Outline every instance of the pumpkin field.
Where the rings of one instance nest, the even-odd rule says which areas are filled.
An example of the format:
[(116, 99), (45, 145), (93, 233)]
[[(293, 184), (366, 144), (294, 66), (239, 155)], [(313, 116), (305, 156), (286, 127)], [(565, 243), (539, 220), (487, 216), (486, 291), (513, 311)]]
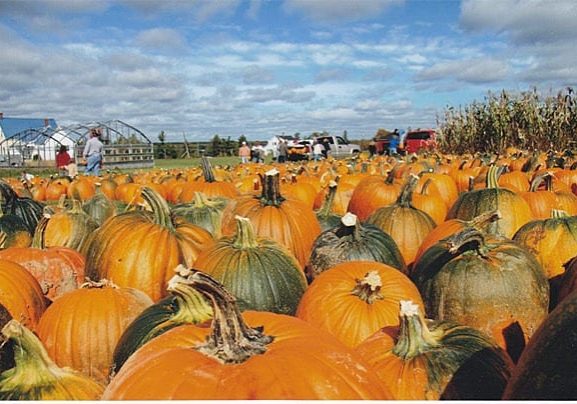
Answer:
[[(574, 111), (570, 110), (557, 130), (553, 149), (541, 129), (531, 132), (508, 112), (520, 113), (504, 94), (489, 99), (487, 119), (448, 114), (440, 149), (409, 155), (370, 155), (364, 151), (347, 159), (277, 163), (216, 164), (207, 157), (195, 166), (62, 177), (36, 176), (27, 182), (11, 176), (0, 180), (0, 302), (1, 351), (0, 398), (7, 400), (222, 400), (226, 399), (339, 400), (561, 400), (577, 398), (577, 158), (569, 147)], [(566, 96), (550, 108), (568, 108)], [(468, 134), (483, 126), (474, 136), (456, 136), (466, 126)], [(521, 132), (532, 141), (521, 145)]]

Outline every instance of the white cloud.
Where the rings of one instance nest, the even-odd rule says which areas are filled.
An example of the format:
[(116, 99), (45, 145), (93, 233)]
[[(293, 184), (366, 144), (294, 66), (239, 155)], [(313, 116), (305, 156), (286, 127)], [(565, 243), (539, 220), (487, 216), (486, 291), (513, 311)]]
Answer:
[(182, 34), (174, 29), (166, 28), (155, 28), (140, 32), (135, 39), (135, 43), (139, 46), (151, 49), (164, 51), (168, 50), (177, 51), (185, 49), (186, 41)]
[(496, 82), (506, 79), (509, 72), (509, 66), (504, 62), (499, 60), (483, 59), (477, 59), (475, 60), (462, 60), (443, 62), (438, 63), (428, 68), (423, 69), (417, 74), (416, 79), (420, 81), (439, 80), (454, 80), (476, 84)]

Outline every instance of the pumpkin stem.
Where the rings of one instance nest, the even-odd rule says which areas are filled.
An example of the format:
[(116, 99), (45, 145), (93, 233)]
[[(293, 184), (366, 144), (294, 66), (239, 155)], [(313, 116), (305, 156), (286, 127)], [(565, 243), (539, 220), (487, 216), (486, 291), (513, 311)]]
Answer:
[[(180, 282), (172, 282), (172, 280), (168, 282), (167, 290), (174, 295), (178, 301), (178, 310), (171, 319), (171, 322), (185, 324), (197, 324), (202, 323), (212, 318), (212, 308), (202, 296), (202, 295), (188, 285)], [(179, 277), (186, 277), (190, 271), (180, 263), (175, 270)]]
[(538, 191), (539, 188), (544, 181), (546, 185), (546, 188), (548, 184), (549, 186), (550, 187), (546, 190), (551, 190), (551, 185), (552, 177), (551, 173), (547, 172), (543, 172), (541, 173), (536, 175), (533, 179), (530, 184), (530, 192), (534, 192)]
[(31, 244), (31, 247), (41, 249), (45, 249), (45, 233), (48, 223), (50, 219), (50, 215), (45, 212), (38, 222), (34, 232)]
[[(31, 331), (16, 320), (12, 319), (2, 328), (1, 332), (5, 339), (14, 341), (14, 355), (15, 367), (4, 373), (3, 376), (4, 390), (8, 390), (7, 384), (14, 384), (15, 390), (22, 380), (26, 380), (26, 385), (51, 385), (56, 378), (55, 373), (61, 372), (57, 365), (52, 361), (38, 337)], [(5, 377), (10, 373), (9, 379)]]
[(142, 197), (148, 204), (151, 208), (154, 215), (154, 223), (164, 227), (172, 231), (176, 231), (171, 217), (170, 207), (166, 201), (159, 193), (148, 187), (142, 187), (141, 192)]
[(317, 215), (321, 217), (326, 217), (330, 216), (332, 212), (332, 208), (336, 194), (338, 185), (337, 181), (331, 180), (328, 186), (328, 190), (325, 196), (322, 204), (318, 211), (317, 210)]
[(555, 219), (567, 218), (569, 216), (566, 211), (558, 209), (552, 209), (551, 212), (551, 217)]
[(285, 199), (280, 193), (280, 175), (279, 171), (275, 169), (270, 169), (272, 170), (267, 171), (264, 176), (259, 173), (261, 180), (262, 187), (262, 191), (260, 199), (262, 204), (266, 206), (280, 206)]
[(467, 226), (458, 233), (446, 239), (449, 254), (461, 254), (460, 249), (465, 248), (465, 251), (475, 249), (480, 256), (484, 258), (486, 257), (485, 237), (482, 231), (474, 227)]
[(204, 178), (206, 182), (211, 183), (216, 181), (210, 162), (206, 156), (203, 156), (201, 160), (201, 166)]
[(102, 279), (98, 281), (94, 281), (87, 279), (87, 281), (83, 283), (78, 287), (81, 289), (94, 289), (99, 288), (97, 289), (110, 288), (118, 288), (118, 286), (111, 281), (107, 279)]
[(2, 249), (4, 248), (6, 243), (7, 237), (6, 233), (4, 231), (0, 231), (0, 249)]
[(412, 196), (418, 182), (419, 178), (416, 174), (410, 174), (405, 184), (402, 189), (396, 202), (396, 204), (405, 207), (411, 207), (412, 200)]
[(359, 240), (361, 236), (360, 235), (360, 227), (357, 216), (353, 213), (347, 212), (341, 219), (341, 224), (335, 233), (337, 237), (341, 238), (347, 236), (351, 235), (353, 240)]
[(499, 188), (498, 180), (502, 173), (506, 170), (506, 166), (496, 166), (494, 165), (489, 167), (487, 172), (486, 179), (486, 188), (490, 188), (497, 189)]
[(419, 309), (419, 306), (411, 301), (400, 300), (399, 329), (399, 333), (397, 341), (392, 351), (394, 355), (404, 360), (408, 360), (420, 355), (433, 347), (438, 345), (438, 343), (428, 328), (425, 321), (424, 317)]
[(238, 216), (235, 216), (236, 224), (236, 231), (233, 244), (235, 248), (243, 249), (254, 248), (258, 247), (258, 243), (256, 234), (253, 226), (249, 218)]
[(490, 224), (502, 218), (501, 211), (495, 210), (493, 211), (485, 212), (473, 218), (468, 224), (469, 226), (474, 227), (481, 230)]
[(371, 304), (377, 300), (381, 300), (385, 298), (380, 292), (382, 285), (382, 280), (378, 272), (379, 271), (374, 270), (367, 273), (363, 279), (357, 279), (355, 288), (350, 292), (354, 295), (358, 297), (366, 303)]
[(266, 353), (266, 346), (273, 341), (273, 337), (263, 334), (263, 327), (250, 328), (245, 322), (237, 306), (235, 297), (231, 294), (219, 283), (208, 275), (198, 270), (190, 269), (190, 273), (186, 278), (176, 275), (172, 282), (180, 282), (190, 285), (212, 303), (213, 312), (212, 331), (205, 343), (197, 345), (195, 349), (223, 363), (241, 363), (256, 355)]

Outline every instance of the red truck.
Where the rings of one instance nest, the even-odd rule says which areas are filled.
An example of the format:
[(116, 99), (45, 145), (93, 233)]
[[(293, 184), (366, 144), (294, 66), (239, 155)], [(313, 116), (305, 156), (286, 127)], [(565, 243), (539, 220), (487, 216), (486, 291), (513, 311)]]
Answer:
[(437, 147), (437, 135), (435, 130), (431, 129), (419, 129), (408, 132), (404, 140), (404, 149), (406, 153), (418, 153), (421, 149), (432, 150)]

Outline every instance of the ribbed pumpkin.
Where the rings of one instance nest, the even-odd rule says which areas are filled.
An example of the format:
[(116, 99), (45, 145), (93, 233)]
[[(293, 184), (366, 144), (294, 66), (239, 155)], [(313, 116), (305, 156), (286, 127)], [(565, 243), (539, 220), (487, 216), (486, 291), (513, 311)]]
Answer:
[(102, 398), (106, 400), (198, 400), (202, 399), (219, 400), (239, 400), (255, 399), (259, 400), (365, 399), (376, 400), (392, 398), (366, 366), (348, 349), (331, 336), (294, 317), (266, 312), (245, 312), (241, 315), (235, 304), (234, 297), (207, 275), (197, 270), (182, 282), (190, 284), (213, 303), (214, 319), (211, 328), (188, 325), (179, 326), (151, 340), (132, 355), (109, 384)]
[(44, 235), (44, 242), (46, 247), (66, 247), (81, 251), (84, 247), (89, 237), (98, 227), (98, 223), (82, 210), (81, 202), (75, 199), (71, 199), (72, 207), (66, 208), (49, 216), (49, 218)]
[(70, 367), (102, 383), (106, 383), (114, 349), (120, 337), (129, 324), (145, 309), (153, 303), (145, 293), (132, 288), (121, 288), (107, 281), (87, 282), (78, 289), (65, 294), (53, 302), (43, 314), (38, 325), (37, 332), (51, 358), (60, 366)]
[(547, 314), (549, 299), (549, 285), (541, 267), (531, 253), (513, 241), (500, 237), (489, 235), (473, 227), (467, 227), (460, 232), (441, 241), (426, 251), (412, 268), (412, 278), (422, 294), (427, 318), (447, 320), (474, 327), (488, 334), (516, 360), (524, 345)]
[(292, 253), (285, 247), (270, 239), (256, 236), (251, 222), (248, 218), (236, 217), (237, 227), (235, 235), (219, 239), (211, 246), (201, 252), (195, 262), (194, 267), (209, 274), (235, 296), (241, 310), (249, 310), (268, 311), (283, 314), (293, 315), (307, 285), (303, 270)]
[(447, 220), (436, 227), (427, 235), (421, 243), (415, 257), (415, 261), (418, 261), (425, 251), (443, 239), (451, 236), (461, 231), (466, 227), (474, 227), (484, 231), (488, 225), (501, 218), (500, 211), (491, 211), (483, 213), (476, 217), (468, 221), (457, 219), (451, 219)]
[(0, 258), (20, 264), (30, 272), (37, 280), (45, 296), (52, 300), (61, 295), (69, 291), (77, 289), (78, 286), (84, 282), (85, 266), (85, 261), (83, 256), (77, 251), (73, 249), (65, 247), (45, 247), (44, 240), (44, 232), (49, 218), (42, 218), (37, 226), (32, 243), (31, 247), (13, 247), (0, 251)]
[(1, 208), (4, 213), (19, 216), (25, 222), (30, 234), (32, 234), (40, 218), (42, 217), (44, 205), (30, 198), (24, 197), (19, 197), (13, 189), (5, 182), (0, 180), (0, 204)]
[[(130, 356), (139, 348), (150, 340), (180, 325), (187, 324), (200, 324), (212, 318), (212, 307), (199, 292), (186, 283), (174, 281), (169, 283), (167, 289), (169, 293), (167, 297), (147, 308), (136, 317), (125, 330), (117, 343), (113, 356), (113, 362), (111, 366), (111, 375), (116, 374)], [(173, 279), (186, 279), (192, 272), (183, 265), (179, 265), (174, 272), (179, 276)]]
[(557, 208), (557, 195), (550, 189), (550, 185), (545, 187), (549, 189), (542, 189), (540, 188), (543, 183), (552, 181), (552, 174), (549, 172), (544, 172), (537, 175), (532, 179), (529, 191), (519, 193), (520, 196), (527, 201), (532, 213), (533, 219), (546, 219), (551, 217), (551, 211)]
[(521, 227), (514, 235), (513, 240), (517, 242), (529, 250), (536, 258), (543, 268), (548, 279), (551, 279), (564, 273), (564, 264), (572, 258), (577, 256), (577, 216), (568, 216), (565, 212), (553, 209), (550, 218), (546, 219), (534, 220)]
[(0, 232), (4, 235), (0, 244), (0, 249), (12, 247), (26, 247), (30, 245), (32, 240), (32, 236), (25, 222), (18, 216), (11, 214), (4, 214), (0, 204)]
[(425, 320), (420, 307), (410, 301), (400, 301), (400, 325), (396, 327), (387, 327), (378, 331), (363, 342), (355, 349), (375, 371), (391, 392), (395, 400), (499, 400), (509, 379), (513, 364), (507, 354), (487, 335), (473, 328), (446, 321)]
[(218, 181), (216, 178), (210, 163), (210, 162), (206, 156), (201, 159), (201, 163), (203, 174), (203, 178), (194, 182), (190, 182), (184, 186), (179, 196), (180, 202), (185, 203), (193, 201), (195, 192), (200, 192), (209, 197), (221, 197), (229, 199), (236, 198), (239, 194), (233, 183), (228, 181)]
[(222, 235), (221, 225), (223, 212), (230, 200), (226, 198), (218, 197), (207, 198), (202, 192), (195, 192), (193, 201), (188, 203), (178, 204), (171, 208), (172, 214), (183, 217), (187, 221), (203, 228), (210, 232), (214, 238), (220, 238)]
[(392, 205), (377, 209), (365, 222), (376, 226), (391, 236), (399, 248), (406, 264), (410, 265), (414, 260), (418, 249), (424, 239), (436, 226), (432, 218), (426, 213), (412, 206), (412, 195), (418, 180), (417, 175), (411, 174), (407, 180), (396, 202)]
[(423, 193), (424, 187), (426, 190), (425, 194), (437, 196), (443, 200), (447, 208), (451, 207), (457, 199), (459, 194), (455, 180), (448, 175), (435, 172), (426, 172), (420, 175), (419, 182), (416, 189), (418, 193)]
[(93, 179), (95, 177), (77, 177), (68, 185), (66, 193), (69, 199), (76, 199), (83, 202), (89, 200), (95, 195), (96, 191), (96, 187), (95, 182)]
[(307, 277), (310, 281), (326, 270), (342, 262), (355, 261), (374, 261), (383, 263), (398, 269), (403, 273), (407, 273), (406, 265), (399, 249), (395, 242), (389, 235), (373, 225), (360, 223), (355, 214), (347, 213), (339, 222), (337, 226), (322, 233), (318, 236), (314, 243), (310, 259), (305, 269)]
[(114, 216), (104, 223), (93, 235), (85, 250), (87, 275), (94, 280), (106, 278), (120, 286), (136, 288), (146, 292), (155, 302), (166, 295), (166, 282), (172, 277), (174, 268), (179, 264), (192, 265), (201, 250), (214, 242), (209, 232), (178, 217), (171, 218), (169, 206), (161, 196), (150, 188), (143, 187), (141, 194), (153, 211), (130, 211)]
[(498, 210), (502, 213), (502, 219), (493, 223), (488, 229), (490, 233), (502, 235), (506, 237), (511, 238), (520, 227), (532, 219), (532, 213), (530, 208), (526, 201), (519, 195), (505, 188), (499, 188), (498, 183), (498, 179), (502, 169), (492, 165), (489, 169), (486, 178), (486, 188), (473, 190), (462, 193), (447, 214), (447, 219), (458, 219), (468, 221), (481, 214), (486, 212)]
[(0, 259), (0, 305), (4, 307), (13, 318), (32, 330), (35, 331), (41, 316), (45, 310), (48, 304), (36, 279), (21, 265), (4, 259)]
[(322, 273), (311, 283), (300, 301), (297, 313), (298, 317), (334, 335), (346, 345), (353, 348), (382, 327), (399, 324), (398, 309), (400, 300), (412, 300), (422, 305), (421, 297), (415, 285), (410, 281), (408, 277), (395, 268), (381, 263), (369, 261), (349, 261), (335, 266)]
[(117, 205), (102, 192), (100, 184), (96, 189), (94, 196), (84, 202), (82, 206), (83, 211), (87, 213), (99, 226), (103, 224), (108, 218), (114, 216), (117, 212)]
[(348, 206), (356, 185), (348, 180), (337, 177), (334, 181), (328, 182), (330, 184), (316, 194), (314, 208), (320, 211), (322, 206), (327, 198), (327, 195), (330, 191), (330, 186), (331, 182), (338, 184), (335, 191), (334, 197), (331, 202), (330, 211), (334, 214), (340, 216), (344, 215), (347, 211)]
[(441, 196), (437, 193), (430, 191), (430, 186), (433, 180), (429, 177), (423, 184), (420, 191), (412, 194), (412, 206), (428, 214), (432, 218), (436, 225), (438, 225), (445, 221), (448, 210), (446, 203)]
[(321, 231), (319, 223), (312, 209), (301, 202), (285, 198), (281, 195), (279, 187), (279, 170), (273, 169), (268, 171), (261, 177), (262, 185), (262, 193), (260, 197), (249, 196), (237, 199), (225, 212), (223, 218), (223, 235), (232, 235), (236, 230), (236, 224), (235, 215), (249, 218), (258, 236), (269, 238), (285, 246), (294, 254), (302, 268), (308, 261), (314, 241)]
[(359, 182), (352, 193), (347, 210), (357, 216), (363, 222), (379, 208), (393, 204), (397, 200), (402, 186), (395, 180), (396, 169), (394, 168), (389, 172), (384, 180), (378, 176), (369, 176)]
[(556, 401), (577, 399), (577, 362), (575, 358), (575, 348), (577, 344), (577, 293), (572, 293), (553, 310), (538, 328), (528, 343), (516, 366), (503, 396), (504, 400), (545, 400)]
[(0, 400), (24, 400), (28, 401), (49, 400), (99, 400), (104, 389), (103, 385), (80, 373), (71, 369), (58, 367), (50, 358), (38, 337), (28, 329), (15, 320), (11, 320), (1, 330), (5, 338), (13, 342), (14, 346), (15, 367), (0, 374)]

